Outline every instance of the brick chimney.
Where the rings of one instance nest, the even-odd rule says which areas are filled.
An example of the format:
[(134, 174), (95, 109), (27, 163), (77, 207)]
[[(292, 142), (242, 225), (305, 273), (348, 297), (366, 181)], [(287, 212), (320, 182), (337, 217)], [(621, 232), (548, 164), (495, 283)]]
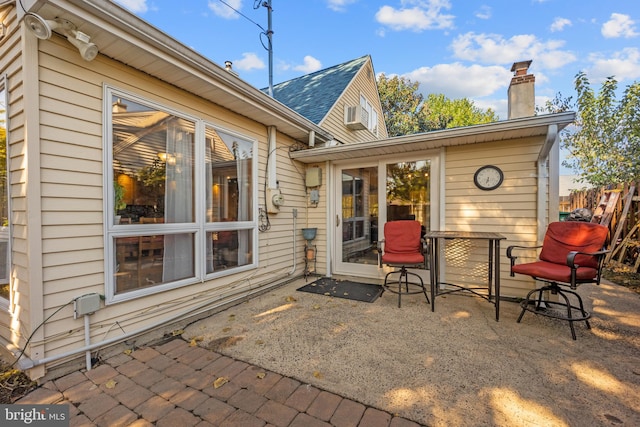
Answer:
[(515, 62), (512, 66), (511, 70), (514, 74), (508, 90), (508, 119), (513, 119), (517, 118), (535, 116), (535, 76), (532, 74), (528, 74), (528, 69), (532, 62), (532, 60), (527, 61)]

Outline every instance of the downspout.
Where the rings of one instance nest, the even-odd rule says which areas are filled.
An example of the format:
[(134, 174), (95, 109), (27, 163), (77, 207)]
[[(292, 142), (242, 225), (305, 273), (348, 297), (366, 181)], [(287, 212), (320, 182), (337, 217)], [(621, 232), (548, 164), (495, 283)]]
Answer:
[(335, 197), (328, 196), (333, 193), (331, 190), (334, 185), (335, 168), (332, 166), (330, 161), (325, 161), (326, 179), (326, 189), (325, 193), (326, 203), (325, 215), (326, 243), (325, 253), (326, 265), (325, 275), (328, 277), (332, 277), (332, 260), (337, 257), (336, 248), (336, 220), (332, 213), (337, 211)]
[[(268, 136), (267, 161), (267, 169), (268, 171), (266, 179), (267, 183), (267, 188), (272, 189), (276, 189), (278, 186), (277, 173), (276, 151), (277, 147), (276, 140), (277, 129), (276, 126), (267, 126)], [(297, 209), (293, 208), (293, 241), (292, 264), (292, 269), (286, 274), (289, 276), (293, 275), (296, 270), (296, 253), (297, 247), (296, 242), (297, 220)]]
[(550, 163), (552, 149), (555, 145), (557, 151), (558, 126), (556, 124), (548, 125), (548, 129), (545, 141), (542, 147), (537, 160), (537, 236), (538, 244), (542, 244), (547, 226), (550, 221), (550, 213), (547, 217), (548, 202), (552, 194), (553, 187), (549, 184), (549, 175), (548, 171), (552, 170), (557, 171)]

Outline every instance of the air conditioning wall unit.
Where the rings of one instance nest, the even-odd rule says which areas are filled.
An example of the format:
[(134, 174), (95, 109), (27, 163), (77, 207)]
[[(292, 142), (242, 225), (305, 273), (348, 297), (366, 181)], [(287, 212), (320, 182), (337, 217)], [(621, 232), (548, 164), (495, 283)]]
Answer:
[(355, 106), (345, 106), (344, 111), (344, 122), (346, 126), (350, 129), (355, 130), (362, 130), (367, 129), (368, 119), (368, 112), (359, 105)]

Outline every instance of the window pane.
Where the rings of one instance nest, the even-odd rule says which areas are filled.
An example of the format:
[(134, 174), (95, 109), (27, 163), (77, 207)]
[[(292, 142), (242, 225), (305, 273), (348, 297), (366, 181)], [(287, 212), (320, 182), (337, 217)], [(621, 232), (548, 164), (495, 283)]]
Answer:
[(208, 244), (207, 251), (207, 274), (226, 269), (251, 264), (253, 261), (252, 230), (223, 230), (207, 233), (207, 240)]
[(182, 118), (124, 99), (114, 97), (112, 114), (113, 136), (114, 208), (117, 222), (121, 224), (144, 223), (147, 218), (154, 218), (154, 223), (182, 223), (194, 221), (194, 146), (195, 123)]
[(195, 273), (194, 260), (194, 234), (174, 234), (115, 238), (115, 258), (116, 294), (149, 287), (178, 280), (194, 277)]
[(430, 161), (417, 161), (415, 162), (403, 162), (387, 165), (387, 221), (407, 219), (413, 219), (417, 220), (424, 226), (427, 231), (430, 229)]
[(4, 87), (0, 91), (0, 298), (9, 299), (9, 276), (10, 268), (9, 261), (10, 257), (9, 242), (9, 220), (8, 187), (7, 154), (6, 101), (6, 93)]
[(252, 160), (252, 143), (232, 135), (207, 127), (206, 134), (206, 154), (207, 206), (207, 222), (236, 221), (250, 221), (253, 217)]

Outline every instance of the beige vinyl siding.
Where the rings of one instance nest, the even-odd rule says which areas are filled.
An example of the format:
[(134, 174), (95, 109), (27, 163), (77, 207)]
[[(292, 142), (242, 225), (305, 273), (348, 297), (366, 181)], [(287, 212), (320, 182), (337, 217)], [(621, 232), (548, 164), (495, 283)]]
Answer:
[[(334, 135), (335, 139), (341, 142), (346, 143), (375, 140), (376, 139), (382, 139), (387, 137), (386, 128), (384, 124), (384, 119), (379, 99), (375, 77), (371, 63), (371, 61), (367, 61), (340, 97), (329, 113), (320, 124), (324, 128), (329, 132)], [(344, 110), (345, 106), (355, 106), (360, 105), (360, 95), (363, 94), (372, 105), (377, 109), (378, 115), (378, 137), (368, 130), (352, 130), (346, 127), (344, 123)]]
[[(22, 136), (24, 132), (22, 128), (24, 121), (23, 110), (24, 106), (22, 89), (22, 47), (19, 34), (16, 30), (18, 25), (15, 7), (11, 6), (0, 9), (0, 14), (6, 27), (4, 36), (0, 41), (0, 46), (4, 53), (0, 58), (0, 71), (4, 77), (5, 91), (7, 95), (7, 134), (9, 149), (8, 156), (8, 168), (7, 175), (12, 185), (9, 191), (12, 196), (17, 196), (24, 193), (24, 188), (14, 183), (23, 182), (19, 179), (21, 174), (14, 172), (18, 168), (22, 158)], [(0, 340), (2, 344), (11, 343), (18, 346), (25, 341), (26, 337), (15, 337), (11, 330), (13, 308), (10, 304), (6, 309), (0, 307)], [(29, 271), (23, 268), (19, 271), (14, 269), (10, 273), (13, 295), (24, 300), (26, 310), (29, 310), (29, 296), (28, 289), (20, 285)], [(12, 235), (12, 251), (21, 250), (23, 255), (26, 251), (25, 237), (26, 233), (24, 227), (14, 227)], [(12, 208), (25, 212), (24, 198), (12, 202)], [(26, 257), (13, 255), (14, 265), (26, 265)], [(29, 318), (27, 317), (24, 325), (21, 329), (29, 328)], [(13, 214), (11, 220), (16, 221)]]
[[(324, 164), (307, 164), (305, 170), (315, 167), (319, 167), (322, 171), (322, 185), (316, 190), (319, 190), (319, 202), (317, 206), (312, 206), (309, 204), (305, 214), (308, 216), (308, 223), (304, 224), (303, 227), (318, 228), (316, 237), (313, 243), (316, 247), (316, 265), (317, 273), (324, 275), (328, 274), (327, 257), (328, 250), (327, 243), (327, 233), (336, 230), (332, 225), (333, 221), (329, 221), (329, 225), (327, 230), (327, 220), (326, 216), (328, 200), (327, 190), (329, 187), (327, 183), (327, 171)], [(305, 200), (308, 201), (308, 194)], [(303, 239), (303, 248), (305, 242)], [(304, 261), (303, 255), (302, 260)]]
[[(503, 235), (507, 238), (501, 242), (501, 295), (509, 297), (522, 297), (532, 286), (532, 280), (509, 277), (509, 264), (505, 254), (508, 245), (522, 245), (535, 246), (537, 239), (537, 168), (536, 161), (544, 138), (529, 138), (509, 141), (450, 147), (446, 151), (445, 210), (445, 230), (495, 232)], [(486, 268), (474, 266), (475, 276), (469, 272), (469, 265), (463, 264), (456, 268), (456, 251), (470, 257), (471, 264), (480, 264), (487, 261), (486, 243), (476, 243), (470, 247), (449, 248), (446, 280), (453, 283), (460, 282), (468, 284), (486, 279)], [(504, 174), (504, 181), (500, 187), (491, 191), (484, 191), (477, 188), (473, 181), (475, 170), (489, 164), (500, 167)]]
[[(152, 78), (102, 56), (89, 63), (84, 62), (70, 46), (55, 37), (40, 43), (40, 117), (42, 236), (42, 263), (44, 318), (82, 294), (95, 293), (104, 294), (103, 177), (103, 110), (103, 84), (107, 84), (202, 119), (257, 140), (258, 184), (258, 204), (263, 208), (267, 140), (267, 128), (244, 117), (235, 115), (192, 94), (185, 93), (166, 83)], [(92, 343), (160, 323), (171, 317), (195, 315), (296, 275), (302, 274), (304, 241), (300, 230), (307, 222), (306, 199), (302, 164), (293, 165), (288, 156), (289, 148), (297, 143), (278, 132), (277, 137), (277, 178), (286, 203), (279, 213), (270, 215), (270, 230), (258, 233), (258, 268), (208, 281), (106, 306), (90, 316)], [(48, 357), (84, 346), (83, 319), (73, 319), (73, 303), (49, 319), (44, 330), (44, 336), (34, 343), (45, 348), (33, 358)], [(293, 208), (298, 210), (297, 230), (293, 230)], [(18, 255), (14, 261), (23, 262), (26, 270), (28, 257)], [(297, 266), (294, 274), (290, 275), (294, 254)], [(293, 253), (292, 238), (296, 238), (297, 254)], [(18, 226), (14, 231), (19, 235), (26, 232)], [(18, 243), (16, 249), (27, 247)]]
[(26, 185), (27, 178), (24, 168), (26, 160), (24, 139), (26, 115), (25, 110), (24, 61), (27, 54), (24, 42), (21, 37), (15, 7), (9, 7), (2, 10), (3, 21), (6, 26), (6, 34), (0, 41), (4, 54), (0, 57), (0, 69), (3, 75), (7, 77), (5, 88), (8, 96), (8, 106), (9, 172), (11, 204), (12, 236), (12, 245), (11, 296), (13, 305), (18, 301), (20, 306), (10, 305), (9, 312), (2, 310), (0, 317), (1, 325), (11, 325), (13, 321), (10, 314), (19, 310), (21, 316), (17, 334), (8, 327), (0, 327), (0, 333), (3, 340), (17, 348), (23, 346), (30, 333), (31, 326), (41, 318), (37, 313), (38, 303), (32, 304), (32, 293), (29, 287), (30, 272), (29, 267), (29, 254), (27, 220), (28, 203), (26, 197)]

